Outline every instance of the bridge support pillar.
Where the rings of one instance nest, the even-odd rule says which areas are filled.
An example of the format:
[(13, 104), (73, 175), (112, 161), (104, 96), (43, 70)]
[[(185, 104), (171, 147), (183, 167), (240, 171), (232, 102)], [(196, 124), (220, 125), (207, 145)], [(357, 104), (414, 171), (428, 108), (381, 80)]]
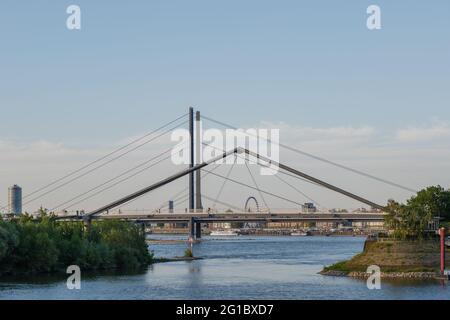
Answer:
[(83, 223), (86, 231), (89, 232), (91, 230), (91, 226), (92, 220), (90, 217), (83, 217)]
[(195, 240), (196, 233), (195, 232), (195, 227), (196, 225), (195, 220), (192, 216), (188, 224), (189, 234), (189, 240)]
[(146, 226), (145, 222), (141, 222), (140, 224), (141, 228), (141, 231), (144, 237), (145, 237), (146, 233)]
[(201, 237), (201, 223), (197, 222), (195, 224), (195, 235), (196, 239), (200, 239)]

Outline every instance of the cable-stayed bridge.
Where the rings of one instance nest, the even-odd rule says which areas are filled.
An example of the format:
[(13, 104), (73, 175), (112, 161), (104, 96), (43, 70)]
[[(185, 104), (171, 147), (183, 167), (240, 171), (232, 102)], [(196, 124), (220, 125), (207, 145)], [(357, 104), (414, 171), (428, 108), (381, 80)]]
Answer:
[[(95, 186), (91, 186), (81, 193), (52, 207), (49, 211), (56, 213), (59, 219), (83, 220), (88, 227), (93, 219), (118, 219), (155, 222), (188, 222), (191, 237), (201, 237), (201, 224), (217, 222), (263, 222), (294, 221), (304, 222), (313, 221), (383, 221), (386, 209), (383, 205), (378, 204), (361, 196), (308, 174), (297, 168), (273, 160), (255, 152), (239, 146), (230, 150), (217, 150), (219, 155), (207, 161), (196, 163), (201, 147), (208, 144), (200, 143), (198, 126), (193, 127), (195, 121), (205, 120), (233, 130), (237, 128), (209, 117), (200, 117), (200, 112), (196, 112), (194, 121), (194, 112), (191, 107), (188, 113), (171, 120), (158, 128), (103, 156), (43, 186), (24, 196), (24, 205), (30, 204), (60, 189), (65, 187), (107, 165), (187, 124), (190, 132), (189, 151), (189, 163), (188, 167), (151, 184), (146, 187), (123, 196), (94, 210), (86, 212), (80, 210), (75, 214), (70, 214), (69, 209), (82, 204), (93, 197), (97, 197), (118, 185), (150, 169), (156, 170), (157, 165), (170, 159), (173, 153), (172, 147), (133, 167), (122, 172)], [(260, 188), (248, 165), (250, 163), (276, 165), (279, 171), (274, 177), (312, 202), (317, 202), (283, 177), (289, 177), (333, 191), (369, 206), (377, 211), (373, 213), (303, 213), (300, 209), (294, 212), (271, 210), (266, 198), (273, 197), (300, 208), (302, 203), (277, 192)], [(188, 186), (175, 195), (166, 198), (161, 206), (149, 212), (132, 214), (121, 212), (120, 208), (184, 177), (189, 177)], [(251, 189), (259, 194), (266, 208), (258, 208), (256, 212), (249, 212), (237, 205), (222, 201), (221, 196), (226, 183), (230, 183)], [(268, 143), (277, 143), (280, 147), (367, 178), (410, 192), (416, 192), (412, 188), (357, 170), (280, 143), (266, 139)], [(214, 199), (202, 193), (202, 181), (205, 176), (211, 176), (223, 180), (221, 188)], [(238, 157), (243, 159), (253, 185), (231, 178), (230, 174)], [(220, 165), (217, 161), (234, 156), (234, 161), (226, 175), (220, 175), (215, 171)], [(228, 210), (213, 210), (203, 208), (202, 203), (206, 200), (211, 201), (214, 208), (217, 203), (227, 206)], [(173, 205), (188, 200), (188, 206), (184, 212), (174, 211)], [(163, 212), (168, 204), (173, 206), (167, 212)]]

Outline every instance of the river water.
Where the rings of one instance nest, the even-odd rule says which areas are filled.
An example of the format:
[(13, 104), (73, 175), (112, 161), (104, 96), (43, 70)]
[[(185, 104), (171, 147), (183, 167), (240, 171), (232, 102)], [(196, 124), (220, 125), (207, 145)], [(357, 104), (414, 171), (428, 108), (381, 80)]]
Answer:
[[(149, 266), (147, 270), (136, 274), (82, 274), (81, 290), (67, 290), (65, 278), (44, 276), (22, 279), (0, 279), (0, 299), (450, 299), (450, 285), (445, 285), (437, 281), (398, 281), (392, 282), (382, 281), (380, 290), (368, 290), (365, 280), (325, 276), (317, 274), (324, 266), (349, 258), (363, 250), (364, 238), (358, 237), (259, 237), (246, 236), (214, 238), (206, 236), (201, 243), (194, 245), (194, 255), (204, 259), (188, 262), (184, 261), (160, 263)], [(152, 244), (151, 249), (157, 257), (167, 257), (182, 256), (186, 247), (186, 243)], [(152, 239), (182, 239), (186, 237), (152, 235)]]

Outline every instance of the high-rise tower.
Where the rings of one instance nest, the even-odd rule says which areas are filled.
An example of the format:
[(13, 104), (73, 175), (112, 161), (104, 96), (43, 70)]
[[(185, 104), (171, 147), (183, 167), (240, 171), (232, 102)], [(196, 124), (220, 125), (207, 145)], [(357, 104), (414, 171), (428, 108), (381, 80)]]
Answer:
[(22, 212), (22, 189), (18, 185), (14, 185), (8, 188), (8, 199), (9, 213), (17, 214), (21, 214)]

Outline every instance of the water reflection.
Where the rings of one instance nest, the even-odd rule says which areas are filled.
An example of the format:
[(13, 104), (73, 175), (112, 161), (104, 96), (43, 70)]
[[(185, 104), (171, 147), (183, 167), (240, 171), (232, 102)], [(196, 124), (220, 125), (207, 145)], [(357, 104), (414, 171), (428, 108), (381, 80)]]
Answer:
[[(204, 258), (200, 260), (158, 263), (132, 274), (120, 272), (82, 273), (82, 290), (68, 290), (65, 285), (66, 276), (42, 276), (30, 278), (0, 279), (0, 299), (7, 299), (450, 299), (450, 291), (448, 286), (443, 287), (437, 281), (420, 281), (408, 279), (395, 281), (382, 279), (382, 290), (367, 290), (366, 280), (323, 276), (318, 273), (324, 266), (349, 258), (362, 250), (364, 238), (302, 237), (243, 237), (216, 240), (207, 237), (200, 243), (195, 245), (195, 255)], [(157, 257), (171, 257), (183, 255), (186, 245), (183, 241), (166, 244), (154, 244), (150, 246)], [(183, 237), (170, 237), (170, 239), (183, 239)], [(163, 235), (161, 239), (169, 239)]]

